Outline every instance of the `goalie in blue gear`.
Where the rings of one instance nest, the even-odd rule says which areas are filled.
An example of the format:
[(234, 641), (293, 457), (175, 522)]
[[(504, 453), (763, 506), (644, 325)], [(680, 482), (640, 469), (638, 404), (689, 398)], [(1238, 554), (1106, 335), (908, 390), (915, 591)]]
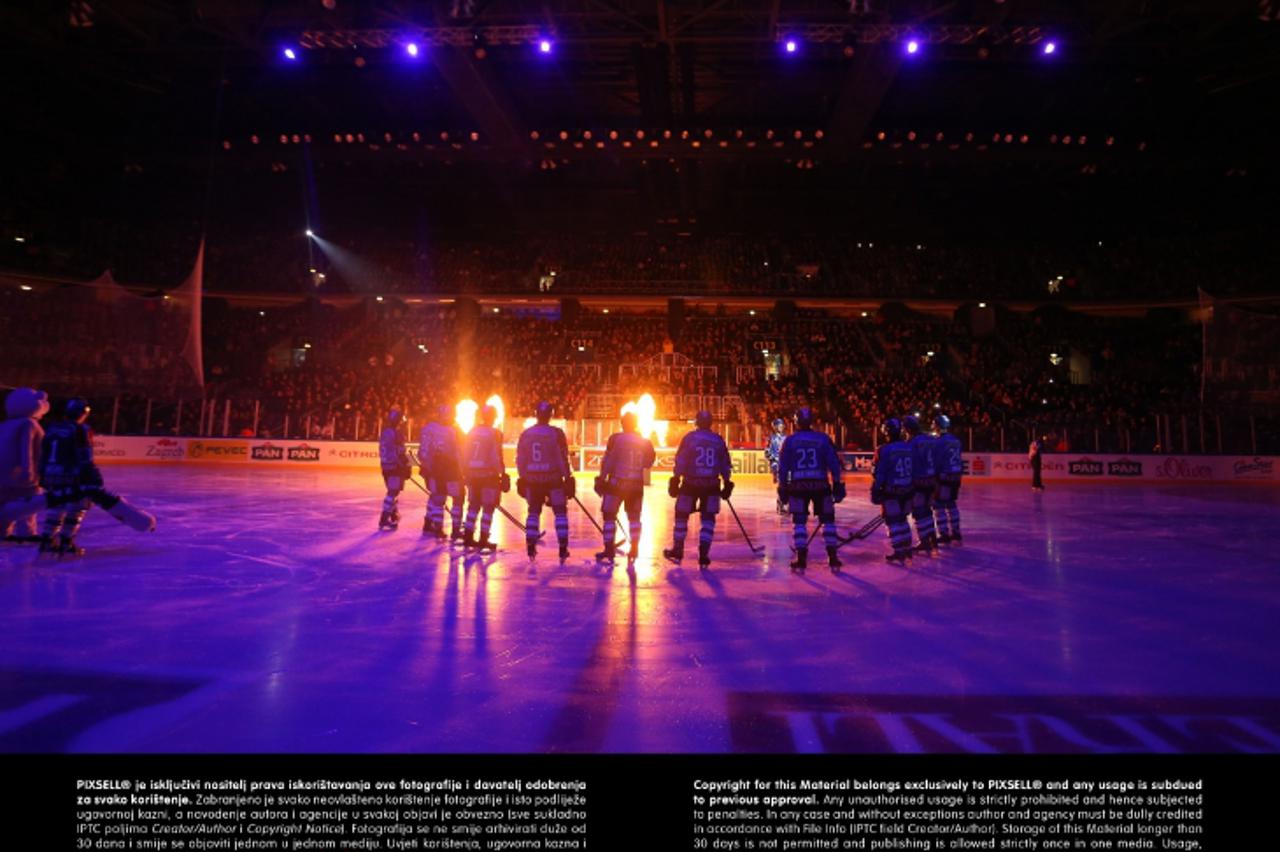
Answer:
[[(769, 465), (775, 488), (779, 481), (778, 475), (780, 455), (783, 444), (786, 439), (785, 422), (780, 417), (772, 421), (772, 432), (769, 437), (764, 453)], [(779, 495), (777, 502), (777, 512), (784, 515), (789, 511), (785, 500)]]
[(734, 487), (729, 452), (723, 438), (711, 430), (712, 416), (708, 411), (699, 411), (695, 419), (695, 429), (683, 437), (677, 450), (669, 494), (676, 498), (672, 547), (664, 550), (664, 556), (675, 563), (682, 559), (690, 515), (697, 510), (702, 515), (699, 536), (699, 568), (705, 570), (710, 566), (710, 550), (721, 499), (729, 499)]
[(379, 530), (395, 531), (399, 524), (398, 498), (412, 472), (405, 444), (405, 420), (399, 407), (392, 407), (388, 414), (379, 438), (379, 452), (381, 471), (386, 489), (379, 521)]
[(629, 412), (621, 416), (622, 431), (610, 436), (595, 484), (596, 492), (601, 498), (603, 549), (595, 555), (598, 560), (609, 561), (614, 559), (619, 509), (625, 509), (628, 517), (631, 544), (628, 554), (628, 570), (632, 570), (632, 566), (638, 553), (639, 541), (642, 531), (641, 517), (643, 504), (645, 471), (653, 466), (656, 460), (656, 455), (652, 442), (638, 431), (638, 419), (635, 413)]
[(908, 436), (907, 445), (912, 454), (913, 490), (911, 501), (911, 516), (915, 524), (918, 542), (915, 550), (930, 554), (936, 554), (938, 550), (932, 505), (933, 494), (937, 486), (937, 481), (934, 463), (934, 438), (923, 430), (917, 416), (909, 415), (903, 418), (904, 431)]
[(902, 565), (911, 558), (911, 530), (907, 517), (914, 488), (912, 451), (902, 439), (902, 425), (896, 418), (889, 418), (881, 428), (886, 441), (877, 448), (873, 462), (873, 477), (870, 496), (872, 504), (880, 506), (893, 552), (885, 557), (887, 561)]
[(84, 551), (76, 543), (75, 538), (85, 515), (92, 505), (98, 505), (119, 521), (138, 531), (154, 531), (156, 523), (155, 518), (107, 489), (94, 459), (92, 429), (86, 424), (92, 409), (84, 399), (72, 399), (66, 406), (64, 419), (53, 425), (45, 432), (41, 447), (41, 480), (46, 492), (47, 507), (40, 551), (62, 555), (82, 555)]
[(517, 493), (527, 501), (528, 509), (525, 528), (527, 553), (531, 559), (535, 557), (540, 530), (540, 521), (543, 505), (549, 505), (553, 511), (560, 559), (568, 559), (569, 528), (567, 510), (568, 501), (575, 496), (575, 482), (569, 460), (567, 438), (561, 429), (549, 424), (555, 409), (548, 401), (538, 402), (535, 411), (536, 424), (524, 430), (520, 436), (517, 447)]
[(801, 407), (795, 415), (796, 430), (782, 444), (778, 472), (778, 494), (780, 500), (785, 500), (793, 519), (794, 543), (796, 555), (791, 567), (794, 572), (803, 573), (807, 564), (807, 524), (810, 506), (821, 524), (830, 567), (833, 572), (839, 572), (841, 563), (837, 556), (838, 536), (835, 525), (835, 503), (842, 502), (846, 494), (839, 454), (829, 436), (813, 429), (814, 415), (810, 407)]
[(933, 455), (937, 484), (933, 502), (933, 510), (938, 543), (961, 544), (960, 514), (957, 505), (963, 471), (963, 453), (960, 439), (950, 433), (951, 423), (948, 415), (938, 414), (934, 419), (936, 434), (933, 445)]
[[(480, 422), (473, 427), (464, 440), (462, 455), (467, 483), (468, 500), (465, 523), (465, 542), (468, 546), (491, 550), (497, 549), (489, 538), (493, 517), (503, 493), (510, 490), (510, 481), (503, 456), (502, 434), (495, 426), (497, 411), (493, 406), (485, 405), (480, 412)], [(476, 537), (476, 524), (479, 516), (479, 538)]]
[(420, 470), (429, 494), (423, 529), (423, 534), (433, 534), (440, 538), (445, 538), (444, 518), (447, 501), (451, 520), (451, 541), (463, 541), (465, 537), (463, 516), (465, 491), (460, 458), (464, 436), (461, 430), (453, 421), (453, 410), (447, 405), (442, 404), (437, 409), (435, 419), (424, 426), (420, 434), (419, 457)]

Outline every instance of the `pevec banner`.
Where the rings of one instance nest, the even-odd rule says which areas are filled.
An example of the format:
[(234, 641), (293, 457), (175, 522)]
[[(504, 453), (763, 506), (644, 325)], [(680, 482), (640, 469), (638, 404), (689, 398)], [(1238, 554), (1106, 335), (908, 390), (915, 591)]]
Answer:
[[(273, 465), (285, 468), (330, 467), (376, 468), (380, 460), (376, 442), (355, 442), (123, 436), (97, 436), (94, 440), (95, 456), (100, 463), (218, 464)], [(1116, 455), (1111, 454), (1045, 454), (1041, 474), (1047, 482), (1253, 482), (1280, 483), (1280, 459), (1271, 456)], [(1032, 465), (1023, 453), (971, 453), (964, 456), (965, 476), (972, 481), (1030, 481)], [(734, 476), (767, 477), (771, 471), (762, 450), (730, 450)], [(872, 471), (873, 452), (843, 452), (840, 457), (846, 476), (869, 477)], [(604, 451), (597, 446), (571, 449), (571, 458), (579, 471), (598, 472)], [(669, 473), (674, 467), (675, 448), (659, 448), (654, 472)], [(514, 463), (514, 447), (505, 448), (507, 460)]]

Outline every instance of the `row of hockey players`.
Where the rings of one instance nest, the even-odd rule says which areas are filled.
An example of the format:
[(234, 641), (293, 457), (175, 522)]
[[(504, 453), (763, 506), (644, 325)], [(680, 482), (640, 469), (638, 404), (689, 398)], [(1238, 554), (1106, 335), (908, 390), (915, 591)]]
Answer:
[[(936, 555), (940, 543), (960, 544), (962, 539), (957, 499), (964, 468), (960, 440), (950, 433), (950, 419), (943, 413), (934, 417), (935, 434), (926, 433), (915, 415), (888, 419), (881, 428), (886, 442), (878, 447), (872, 463), (871, 503), (881, 507), (881, 515), (893, 550), (885, 559), (902, 565), (918, 550)], [(840, 569), (837, 551), (843, 542), (835, 527), (835, 505), (846, 497), (839, 454), (827, 434), (813, 430), (814, 414), (806, 406), (795, 414), (796, 431), (787, 436), (785, 421), (774, 420), (773, 431), (765, 451), (777, 488), (779, 513), (792, 515), (796, 557), (791, 569), (802, 573), (807, 564), (807, 523), (810, 506), (818, 519), (832, 571)], [(909, 518), (914, 521), (918, 543), (913, 547)]]
[[(657, 458), (651, 441), (639, 433), (635, 414), (622, 415), (622, 430), (610, 436), (595, 484), (604, 524), (598, 525), (577, 497), (564, 431), (550, 424), (554, 407), (543, 401), (535, 409), (536, 424), (523, 431), (517, 445), (517, 492), (528, 504), (524, 526), (528, 556), (536, 556), (543, 507), (552, 508), (561, 560), (568, 557), (568, 502), (574, 501), (600, 530), (604, 544), (596, 559), (613, 561), (617, 553), (618, 515), (626, 511), (629, 566), (638, 552), (646, 472)], [(936, 437), (924, 432), (915, 416), (889, 420), (883, 427), (887, 442), (877, 450), (870, 501), (880, 507), (893, 549), (887, 559), (903, 564), (915, 549), (936, 553), (939, 542), (961, 542), (957, 501), (962, 471), (961, 448), (945, 415), (935, 417)], [(446, 538), (444, 519), (447, 504), (451, 518), (450, 539), (475, 548), (495, 549), (489, 537), (495, 511), (507, 514), (499, 500), (511, 487), (504, 460), (501, 432), (493, 427), (497, 412), (487, 405), (480, 413), (480, 422), (466, 435), (453, 423), (450, 407), (441, 405), (434, 420), (421, 430), (418, 461), (429, 498), (422, 532)], [(835, 505), (846, 498), (840, 457), (830, 437), (814, 428), (814, 412), (805, 406), (795, 414), (795, 431), (789, 436), (780, 420), (766, 452), (778, 486), (778, 506), (793, 517), (795, 558), (791, 567), (799, 573), (806, 569), (809, 539), (806, 533), (810, 512), (818, 517), (831, 570), (842, 567), (837, 552), (842, 542), (835, 526)], [(729, 451), (723, 439), (712, 430), (712, 415), (704, 410), (695, 417), (695, 429), (681, 438), (667, 492), (675, 501), (672, 546), (663, 550), (665, 558), (678, 563), (683, 557), (691, 515), (699, 514), (698, 563), (707, 568), (721, 501), (728, 501), (734, 489)], [(412, 461), (407, 448), (401, 411), (392, 409), (380, 439), (380, 455), (386, 491), (379, 527), (394, 530), (399, 524), (398, 497), (412, 477)], [(919, 544), (912, 549), (909, 517), (915, 521)]]
[[(107, 488), (94, 458), (93, 435), (88, 420), (92, 409), (84, 399), (71, 399), (65, 406), (63, 418), (44, 430), (39, 421), (51, 409), (46, 393), (30, 388), (17, 388), (6, 396), (6, 419), (0, 426), (0, 522), (8, 542), (38, 542), (41, 554), (82, 555), (84, 551), (75, 540), (87, 511), (96, 505), (121, 522), (139, 531), (154, 531), (156, 519)], [(43, 529), (37, 534), (37, 517), (44, 511)]]

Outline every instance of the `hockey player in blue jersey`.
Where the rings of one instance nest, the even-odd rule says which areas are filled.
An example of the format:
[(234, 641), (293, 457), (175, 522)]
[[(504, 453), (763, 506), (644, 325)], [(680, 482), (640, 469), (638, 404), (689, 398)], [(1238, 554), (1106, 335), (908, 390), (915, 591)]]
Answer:
[(75, 538), (85, 515), (92, 505), (98, 505), (119, 521), (139, 531), (155, 531), (156, 518), (106, 489), (102, 475), (94, 460), (93, 433), (87, 423), (91, 408), (85, 399), (71, 399), (66, 406), (64, 419), (49, 427), (42, 440), (40, 456), (41, 485), (46, 491), (46, 510), (40, 552), (79, 556), (85, 552), (77, 544)]
[(634, 412), (629, 412), (621, 416), (622, 431), (610, 436), (601, 465), (601, 470), (595, 481), (595, 491), (601, 498), (601, 510), (603, 517), (603, 550), (596, 554), (597, 560), (612, 561), (615, 556), (615, 542), (619, 509), (625, 508), (628, 518), (631, 544), (628, 554), (628, 570), (632, 571), (637, 556), (642, 528), (641, 520), (643, 501), (645, 471), (653, 466), (656, 460), (656, 454), (651, 441), (638, 431), (638, 417)]
[(399, 521), (398, 498), (412, 472), (405, 444), (405, 426), (404, 417), (399, 407), (392, 407), (388, 414), (379, 438), (379, 453), (381, 470), (386, 490), (379, 522), (379, 530), (393, 531), (397, 529)]
[(904, 431), (908, 437), (907, 444), (912, 454), (913, 486), (914, 490), (911, 501), (911, 515), (915, 524), (918, 543), (915, 550), (933, 555), (938, 552), (932, 505), (933, 494), (938, 484), (934, 463), (934, 438), (923, 430), (918, 418), (913, 415), (907, 415), (902, 419)]
[[(501, 432), (494, 427), (498, 411), (493, 406), (485, 405), (480, 412), (480, 422), (473, 427), (464, 440), (462, 457), (467, 485), (468, 500), (465, 524), (467, 546), (491, 550), (497, 549), (489, 538), (494, 513), (499, 504), (501, 494), (510, 490), (510, 479), (505, 470)], [(480, 519), (479, 538), (475, 535), (478, 515)]]
[(837, 556), (838, 536), (835, 525), (834, 505), (845, 498), (846, 492), (839, 455), (829, 436), (813, 429), (814, 417), (812, 410), (807, 406), (799, 409), (795, 415), (796, 430), (783, 443), (780, 455), (778, 473), (778, 494), (780, 500), (785, 500), (793, 519), (795, 558), (791, 565), (792, 572), (803, 573), (807, 564), (807, 523), (810, 505), (822, 526), (829, 566), (833, 572), (838, 572), (842, 564)]
[[(780, 417), (772, 421), (772, 431), (764, 452), (767, 461), (769, 465), (775, 487), (779, 483), (778, 472), (781, 449), (786, 438), (785, 423)], [(789, 511), (786, 502), (780, 494), (777, 503), (777, 510), (779, 514), (785, 514)]]
[(914, 487), (912, 451), (902, 439), (902, 425), (896, 418), (889, 418), (881, 428), (886, 441), (877, 448), (873, 462), (873, 478), (870, 497), (872, 503), (881, 507), (893, 553), (885, 557), (887, 561), (902, 565), (911, 558), (911, 530), (907, 518)]
[(540, 519), (544, 503), (553, 510), (560, 560), (568, 559), (569, 529), (567, 511), (567, 503), (575, 495), (575, 484), (568, 456), (568, 446), (565, 434), (560, 428), (550, 425), (554, 406), (543, 400), (535, 407), (536, 424), (524, 430), (520, 436), (517, 447), (517, 493), (527, 501), (526, 538), (527, 553), (531, 559), (535, 557), (540, 530)]
[(963, 460), (961, 440), (950, 433), (951, 423), (947, 414), (937, 414), (934, 419), (936, 435), (933, 445), (934, 466), (937, 477), (937, 487), (934, 495), (933, 509), (938, 542), (960, 545), (962, 541), (957, 500), (963, 473)]
[(700, 510), (701, 524), (699, 534), (699, 568), (706, 571), (710, 564), (710, 552), (720, 500), (731, 497), (734, 486), (728, 449), (722, 437), (711, 430), (712, 416), (708, 411), (699, 411), (695, 419), (695, 429), (682, 438), (677, 451), (672, 479), (669, 484), (669, 494), (676, 499), (672, 547), (663, 551), (665, 557), (676, 563), (682, 559), (690, 514)]
[(451, 520), (451, 541), (463, 541), (465, 537), (463, 519), (465, 490), (461, 468), (460, 457), (464, 437), (462, 431), (453, 421), (453, 412), (450, 406), (442, 404), (437, 409), (435, 420), (427, 423), (420, 432), (419, 456), (420, 470), (429, 494), (423, 529), (424, 534), (433, 534), (440, 538), (445, 538), (444, 520), (445, 506), (448, 500)]

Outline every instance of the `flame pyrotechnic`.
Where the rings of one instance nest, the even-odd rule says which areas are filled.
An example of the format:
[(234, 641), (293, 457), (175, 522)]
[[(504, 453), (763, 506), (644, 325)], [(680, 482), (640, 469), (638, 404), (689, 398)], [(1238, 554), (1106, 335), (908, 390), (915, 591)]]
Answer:
[(639, 433), (653, 440), (660, 446), (666, 446), (666, 439), (669, 425), (669, 421), (656, 419), (656, 403), (651, 394), (645, 393), (636, 401), (630, 401), (623, 405), (620, 411), (620, 416), (632, 411), (637, 415)]
[(502, 399), (498, 394), (493, 394), (486, 400), (485, 404), (493, 407), (496, 411), (496, 417), (493, 426), (497, 429), (501, 430), (505, 417), (505, 407)]
[(469, 433), (475, 424), (477, 414), (479, 407), (476, 402), (468, 398), (458, 402), (455, 407), (455, 421), (458, 427), (465, 433)]
[[(455, 422), (464, 433), (469, 433), (477, 421), (480, 405), (469, 397), (458, 402), (455, 407)], [(501, 429), (505, 418), (505, 407), (502, 399), (499, 395), (493, 394), (484, 403), (495, 408), (496, 414), (494, 428)]]

